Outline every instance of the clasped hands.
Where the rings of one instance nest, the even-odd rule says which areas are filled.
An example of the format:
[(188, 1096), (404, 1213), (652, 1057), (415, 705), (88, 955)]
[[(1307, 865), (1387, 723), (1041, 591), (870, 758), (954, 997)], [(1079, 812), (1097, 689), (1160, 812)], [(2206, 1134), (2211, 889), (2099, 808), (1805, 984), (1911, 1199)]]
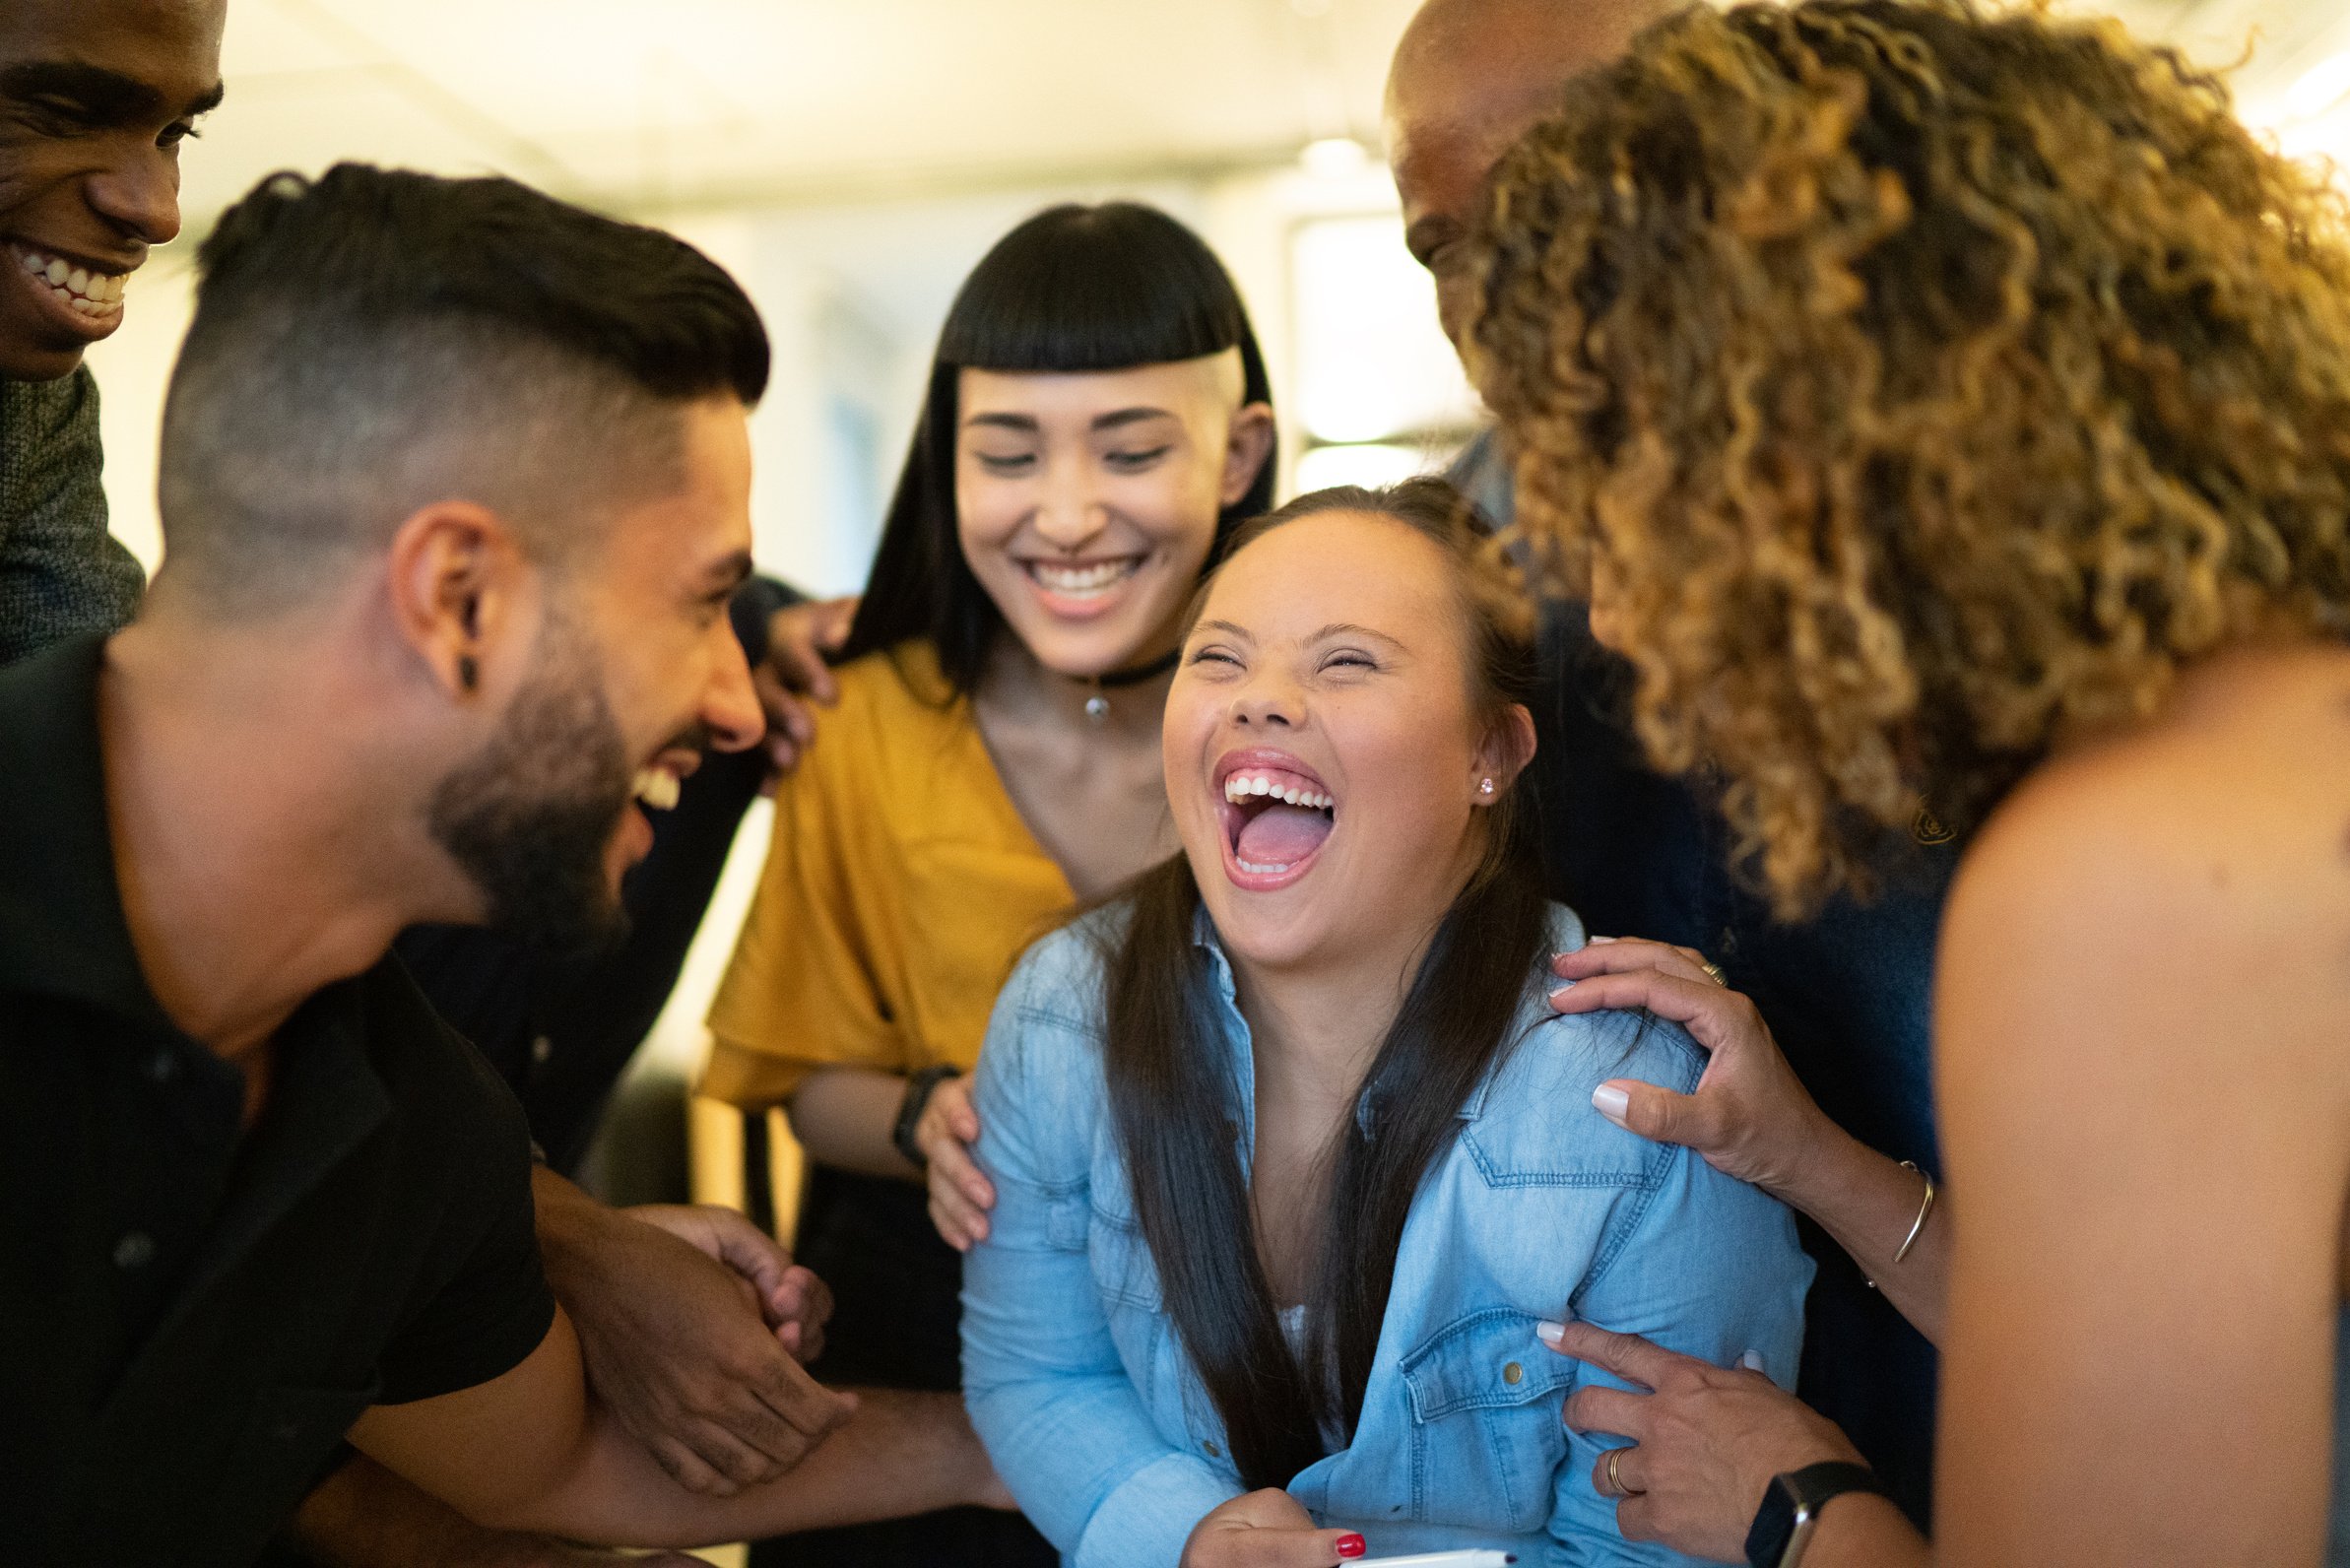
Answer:
[(549, 1172), (536, 1182), (549, 1276), (578, 1333), (596, 1395), (680, 1485), (702, 1495), (728, 1496), (785, 1473), (856, 1410), (856, 1397), (816, 1384), (801, 1364), (819, 1353), (832, 1303), (828, 1289), (765, 1233), (732, 1210), (702, 1206), (649, 1206), (617, 1211), (604, 1208)]

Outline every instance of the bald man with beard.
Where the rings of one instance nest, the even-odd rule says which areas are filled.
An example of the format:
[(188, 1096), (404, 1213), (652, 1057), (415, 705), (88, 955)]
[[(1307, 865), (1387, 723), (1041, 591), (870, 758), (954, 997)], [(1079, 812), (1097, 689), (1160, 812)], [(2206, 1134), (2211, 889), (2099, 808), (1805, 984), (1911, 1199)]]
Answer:
[[(1730, 872), (1727, 830), (1701, 775), (1669, 780), (1649, 769), (1624, 720), (1629, 668), (1592, 639), (1587, 606), (1557, 600), (1543, 607), (1547, 689), (1536, 709), (1541, 747), (1530, 775), (1543, 819), (1549, 892), (1579, 910), (1591, 930), (1676, 944), (1710, 957), (1728, 985), (1752, 999), (1802, 1087), (1830, 1122), (1823, 1157), (1797, 1179), (1762, 1183), (1804, 1215), (1804, 1242), (1819, 1262), (1798, 1393), (1848, 1431), (1905, 1509), (1923, 1525), (1927, 1513), (1940, 1296), (1936, 1226), (1924, 1225), (1907, 1274), (1887, 1268), (1921, 1198), (1921, 1171), (1938, 1175), (1928, 1038), (1934, 939), (1958, 845), (1923, 812), (1908, 841), (1885, 846), (1886, 891), (1866, 907), (1840, 900), (1803, 925), (1778, 924)], [(1474, 311), (1468, 244), (1492, 167), (1580, 75), (1618, 56), (1642, 28), (1674, 10), (1660, 0), (1431, 0), (1412, 19), (1398, 48), (1387, 92), (1386, 132), (1411, 254), (1434, 275), (1444, 330), (1459, 346)], [(1725, 1050), (1694, 1096), (1635, 1100), (1624, 1126), (1695, 1147), (1728, 1170), (1734, 1142), (1762, 1119), (1808, 1107), (1793, 1084), (1773, 1102), (1745, 1085), (1787, 1078), (1763, 1042), (1738, 1063)], [(1452, 476), (1500, 523), (1513, 514), (1507, 460), (1490, 430), (1467, 451)], [(1561, 975), (1580, 979), (1609, 960), (1593, 951), (1561, 959)]]

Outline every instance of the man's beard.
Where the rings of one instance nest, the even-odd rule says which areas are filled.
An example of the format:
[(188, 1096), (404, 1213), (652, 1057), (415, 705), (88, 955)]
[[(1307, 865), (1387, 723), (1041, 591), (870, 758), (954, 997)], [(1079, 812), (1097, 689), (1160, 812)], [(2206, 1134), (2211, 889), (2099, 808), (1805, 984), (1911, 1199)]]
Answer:
[(440, 781), (427, 808), (430, 830), (488, 900), (488, 923), (543, 950), (559, 955), (582, 955), (618, 946), (629, 933), (629, 917), (608, 879), (607, 859), (613, 837), (632, 798), (634, 782), (626, 748), (603, 690), (600, 662), (592, 645), (560, 621), (551, 619), (541, 636), (535, 670), (510, 701), (498, 730), (479, 753)]

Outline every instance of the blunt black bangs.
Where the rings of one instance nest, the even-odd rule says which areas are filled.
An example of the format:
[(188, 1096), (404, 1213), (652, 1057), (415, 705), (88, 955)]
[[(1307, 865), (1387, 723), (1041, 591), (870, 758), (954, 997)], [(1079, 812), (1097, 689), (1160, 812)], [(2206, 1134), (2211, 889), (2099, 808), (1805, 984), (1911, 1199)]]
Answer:
[(991, 248), (959, 290), (941, 334), (937, 359), (954, 366), (1009, 372), (1110, 370), (1192, 359), (1243, 346), (1251, 335), (1238, 291), (1223, 266), (1199, 236), (1168, 214), (1135, 202), (1112, 202), (1096, 206), (1061, 205), (1027, 219)]
[[(1272, 392), (1263, 358), (1236, 286), (1208, 245), (1175, 218), (1138, 203), (1115, 202), (1093, 207), (1060, 205), (1026, 220), (991, 248), (959, 290), (942, 333), (920, 418), (851, 630), (833, 662), (847, 662), (918, 637), (930, 641), (952, 692), (974, 691), (1003, 620), (962, 554), (957, 528), (955, 464), (960, 369), (1016, 373), (1110, 371), (1185, 360), (1239, 350), (1245, 402), (1271, 406)], [(1219, 512), (1212, 560), (1240, 521), (1271, 509), (1278, 462), (1269, 453), (1244, 496)]]

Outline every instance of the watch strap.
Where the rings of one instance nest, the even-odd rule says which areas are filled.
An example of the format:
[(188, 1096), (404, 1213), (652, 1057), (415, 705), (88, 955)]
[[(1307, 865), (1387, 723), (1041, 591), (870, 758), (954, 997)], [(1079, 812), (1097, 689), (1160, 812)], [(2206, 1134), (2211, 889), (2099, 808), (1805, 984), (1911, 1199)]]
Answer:
[(891, 1134), (891, 1142), (900, 1153), (918, 1169), (926, 1169), (929, 1160), (913, 1137), (922, 1115), (938, 1085), (948, 1078), (961, 1076), (961, 1068), (949, 1064), (936, 1064), (910, 1076)]
[(1796, 1568), (1813, 1522), (1827, 1502), (1844, 1493), (1858, 1491), (1890, 1496), (1868, 1466), (1840, 1461), (1823, 1462), (1773, 1477), (1746, 1537), (1745, 1552), (1750, 1568)]

